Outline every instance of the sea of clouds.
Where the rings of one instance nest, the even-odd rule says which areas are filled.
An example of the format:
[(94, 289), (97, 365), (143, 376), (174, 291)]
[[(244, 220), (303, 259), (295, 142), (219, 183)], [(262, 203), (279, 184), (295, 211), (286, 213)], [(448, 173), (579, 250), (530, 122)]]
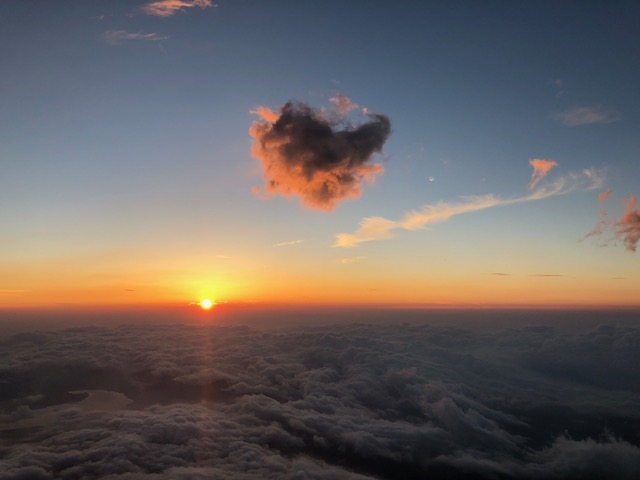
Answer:
[(539, 325), (494, 328), (490, 330), (412, 323), (358, 323), (299, 326), (265, 329), (228, 325), (133, 325), (66, 328), (15, 333), (0, 339), (0, 478), (7, 479), (366, 479), (469, 478), (506, 479), (636, 478), (640, 469), (640, 326), (612, 324), (577, 330)]

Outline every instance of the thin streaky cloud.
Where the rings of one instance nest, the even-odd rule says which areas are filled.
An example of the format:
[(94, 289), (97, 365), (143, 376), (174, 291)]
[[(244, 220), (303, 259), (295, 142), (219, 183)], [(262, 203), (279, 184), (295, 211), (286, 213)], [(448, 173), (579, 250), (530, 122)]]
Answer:
[(597, 106), (596, 107), (588, 106), (576, 106), (558, 114), (556, 117), (559, 122), (566, 126), (572, 127), (585, 125), (602, 124), (608, 124), (621, 120), (622, 116), (619, 112), (613, 109), (608, 109)]
[(163, 17), (168, 17), (185, 8), (199, 7), (203, 9), (205, 8), (216, 7), (217, 5), (213, 4), (211, 0), (160, 0), (152, 2), (145, 5), (142, 9), (144, 13), (151, 15)]
[(339, 261), (343, 264), (350, 264), (360, 262), (368, 257), (362, 256), (355, 256), (353, 257), (343, 258)]
[(544, 277), (542, 278), (549, 277), (565, 277), (565, 275), (557, 274), (531, 274), (527, 276), (534, 277)]
[(166, 40), (168, 36), (161, 36), (156, 33), (133, 33), (122, 30), (108, 30), (103, 33), (101, 37), (107, 43), (113, 45), (119, 45), (128, 41), (157, 41)]
[(493, 272), (485, 275), (496, 276), (511, 276), (513, 275), (509, 273)]
[(607, 211), (604, 209), (602, 209), (600, 215), (601, 219), (591, 231), (584, 235), (579, 241), (583, 241), (590, 237), (602, 235), (611, 225), (611, 222), (609, 221)]
[(411, 211), (405, 215), (399, 224), (400, 227), (407, 230), (418, 230), (423, 228), (429, 224), (445, 221), (453, 216), (476, 211), (482, 210), (499, 205), (504, 201), (491, 193), (487, 195), (463, 197), (462, 202), (454, 203), (439, 202), (434, 205), (425, 205), (419, 210)]
[(589, 191), (601, 188), (603, 181), (599, 173), (592, 169), (586, 169), (579, 173), (570, 173), (560, 177), (550, 184), (543, 185), (528, 195), (509, 199), (505, 199), (492, 194), (464, 197), (457, 203), (440, 202), (424, 206), (419, 209), (408, 212), (401, 220), (395, 221), (380, 217), (367, 217), (362, 220), (358, 229), (353, 233), (338, 233), (333, 247), (355, 247), (364, 242), (389, 239), (393, 237), (394, 230), (406, 230), (413, 231), (422, 229), (431, 224), (445, 221), (454, 216), (488, 209), (499, 206), (504, 206), (540, 200), (557, 196), (566, 195), (576, 191)]
[(304, 243), (304, 240), (293, 240), (291, 241), (280, 242), (272, 245), (274, 246), (272, 247), (280, 247), (291, 246), (300, 244)]

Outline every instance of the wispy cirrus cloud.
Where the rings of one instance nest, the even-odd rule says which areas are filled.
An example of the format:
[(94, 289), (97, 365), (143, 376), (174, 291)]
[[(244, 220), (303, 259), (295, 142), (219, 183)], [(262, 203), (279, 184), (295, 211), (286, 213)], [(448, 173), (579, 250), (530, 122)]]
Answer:
[(122, 30), (108, 30), (103, 33), (101, 37), (107, 43), (113, 45), (119, 45), (128, 41), (159, 41), (167, 39), (167, 36), (162, 36), (156, 33), (133, 33)]
[[(566, 275), (556, 274), (530, 274), (527, 276), (532, 277), (563, 277)], [(502, 276), (513, 276), (513, 274), (507, 273), (493, 272), (485, 275), (504, 277)]]
[(352, 256), (354, 257), (343, 258), (339, 261), (343, 264), (350, 264), (360, 262), (368, 257), (362, 256)]
[(585, 125), (600, 124), (609, 124), (620, 120), (623, 116), (617, 110), (596, 106), (576, 106), (562, 112), (557, 115), (556, 118), (560, 123), (570, 127)]
[(441, 202), (426, 205), (417, 210), (409, 211), (402, 219), (395, 221), (380, 217), (372, 217), (364, 218), (360, 223), (360, 227), (353, 233), (338, 233), (333, 247), (355, 247), (364, 242), (389, 239), (396, 230), (420, 230), (431, 224), (445, 221), (454, 216), (484, 210), (495, 207), (541, 200), (552, 197), (564, 195), (577, 191), (585, 191), (601, 188), (603, 182), (599, 173), (591, 168), (578, 173), (570, 173), (560, 177), (553, 182), (537, 189), (528, 195), (514, 198), (505, 199), (493, 194), (463, 197), (459, 203)]
[(27, 290), (17, 289), (0, 289), (0, 296), (7, 295), (7, 296), (18, 295), (22, 294), (27, 292)]
[(304, 240), (293, 240), (291, 241), (286, 241), (273, 244), (273, 247), (280, 247), (291, 246), (300, 244), (304, 243)]
[(216, 7), (217, 5), (213, 4), (211, 0), (158, 0), (146, 4), (142, 9), (146, 14), (163, 17), (168, 17), (179, 11), (183, 11), (184, 8), (191, 8), (196, 7), (205, 8)]
[(590, 237), (603, 235), (602, 234), (612, 225), (608, 218), (607, 210), (602, 209), (600, 215), (600, 220), (593, 229), (584, 236), (580, 241), (582, 241)]

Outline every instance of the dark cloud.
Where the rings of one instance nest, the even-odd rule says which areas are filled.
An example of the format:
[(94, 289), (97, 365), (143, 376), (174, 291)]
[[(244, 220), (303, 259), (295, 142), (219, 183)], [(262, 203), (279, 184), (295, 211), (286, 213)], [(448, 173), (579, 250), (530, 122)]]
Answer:
[(640, 383), (634, 369), (640, 361), (640, 328), (610, 324), (584, 331), (560, 331), (557, 326), (517, 327), (482, 332), (447, 326), (416, 324), (366, 324), (294, 327), (261, 331), (239, 326), (138, 325), (113, 328), (81, 328), (15, 335), (2, 340), (0, 372), (0, 479), (34, 478), (95, 479), (259, 479), (568, 478), (633, 478), (640, 465), (637, 433), (640, 428)]
[(358, 125), (349, 125), (342, 118), (352, 104), (346, 97), (341, 97), (341, 103), (337, 105), (337, 119), (323, 110), (315, 109), (301, 102), (290, 101), (283, 105), (277, 113), (262, 106), (253, 112), (261, 117), (249, 130), (255, 140), (251, 151), (262, 163), (266, 194), (296, 195), (306, 207), (328, 211), (333, 210), (343, 199), (360, 197), (363, 181), (373, 181), (383, 170), (382, 165), (372, 163), (372, 155), (380, 152), (391, 130), (390, 118), (381, 114), (367, 113), (368, 122)]

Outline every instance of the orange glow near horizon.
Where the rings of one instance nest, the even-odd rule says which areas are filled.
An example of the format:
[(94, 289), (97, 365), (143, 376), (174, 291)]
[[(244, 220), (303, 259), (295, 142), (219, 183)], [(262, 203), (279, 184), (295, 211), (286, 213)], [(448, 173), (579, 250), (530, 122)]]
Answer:
[[(307, 264), (281, 262), (277, 264), (240, 264), (236, 271), (198, 267), (163, 272), (143, 271), (137, 275), (129, 274), (91, 276), (68, 268), (57, 272), (54, 283), (49, 271), (27, 276), (19, 272), (0, 291), (0, 308), (49, 308), (86, 307), (100, 309), (118, 306), (163, 308), (191, 305), (207, 310), (221, 304), (369, 305), (440, 305), (465, 307), (482, 306), (602, 306), (620, 307), (638, 306), (637, 281), (632, 271), (599, 273), (583, 267), (574, 269), (574, 275), (551, 275), (561, 272), (536, 270), (529, 265), (495, 273), (487, 266), (477, 265), (471, 273), (461, 273), (451, 261), (447, 268), (433, 269), (427, 274), (409, 265), (395, 266), (381, 258), (378, 265), (373, 265), (375, 259), (346, 265), (327, 256), (309, 259)], [(391, 272), (383, 277), (376, 275), (378, 268)], [(207, 309), (205, 299), (212, 301)], [(544, 273), (534, 276), (531, 271)]]

